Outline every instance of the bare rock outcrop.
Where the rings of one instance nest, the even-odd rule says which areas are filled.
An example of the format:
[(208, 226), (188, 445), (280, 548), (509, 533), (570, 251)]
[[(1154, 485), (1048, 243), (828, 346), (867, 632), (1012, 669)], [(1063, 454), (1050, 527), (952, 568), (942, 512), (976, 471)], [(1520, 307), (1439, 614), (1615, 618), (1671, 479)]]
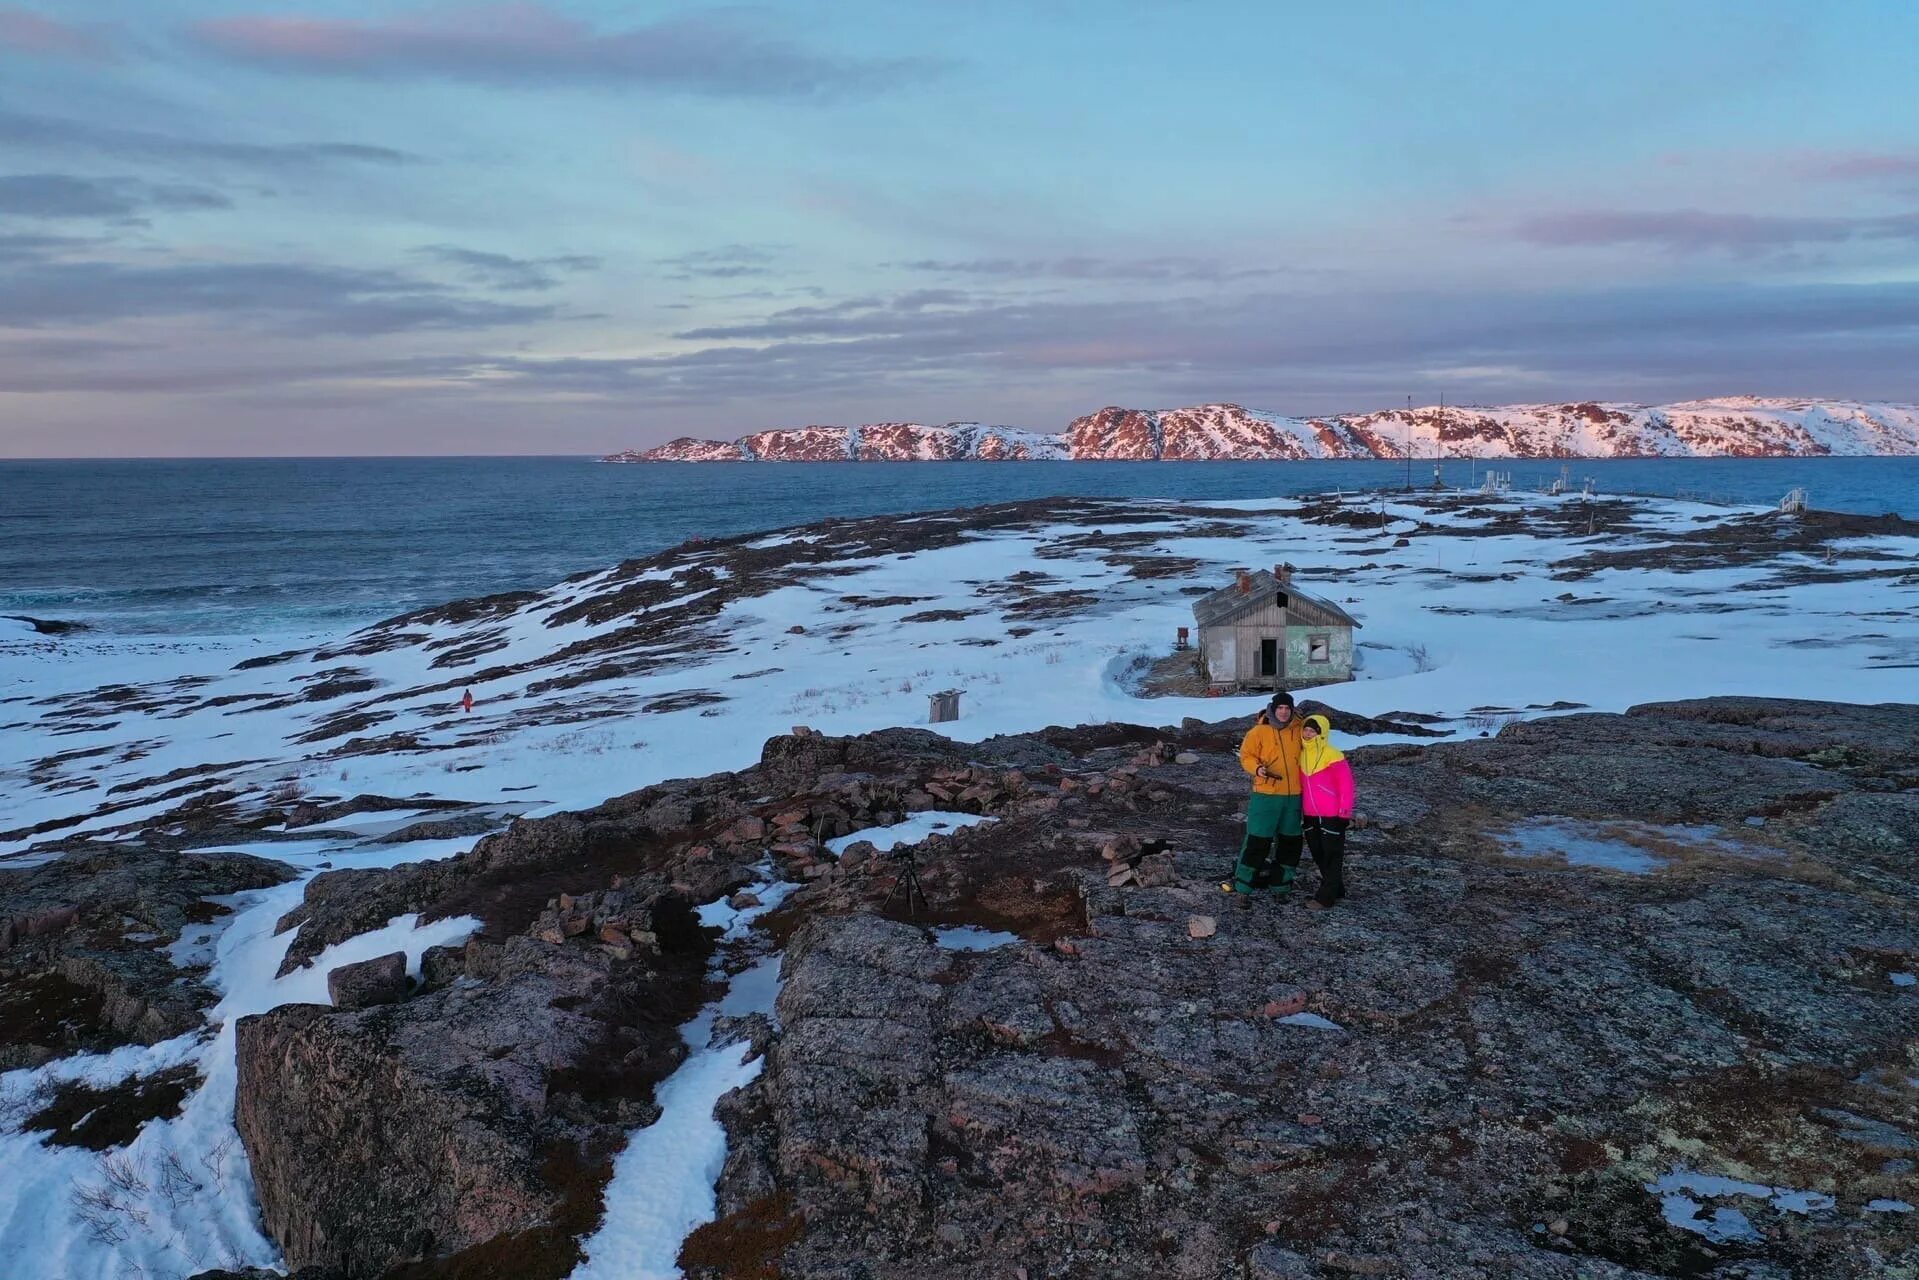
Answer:
[(356, 1009), (395, 1003), (404, 998), (407, 986), (406, 954), (402, 951), (334, 968), (327, 975), (328, 995), (334, 1007), (340, 1009)]
[(577, 1165), (601, 1158), (620, 1133), (617, 1114), (598, 1127), (552, 1091), (553, 1077), (601, 1045), (604, 1030), (594, 1018), (554, 1005), (593, 999), (605, 975), (561, 965), (526, 939), (508, 950), (514, 977), (491, 985), (455, 984), (400, 1005), (359, 1010), (292, 1004), (239, 1023), (237, 1124), (247, 1148), (263, 1216), (293, 1267), (317, 1266), (350, 1278), (380, 1276), (398, 1263), (450, 1256), (485, 1245), (502, 1258), (564, 1254), (572, 1243), (553, 1224), (584, 1222), (593, 1207), (567, 1204)]
[[(846, 1276), (1509, 1276), (1625, 1280), (1654, 1276), (1881, 1276), (1919, 1261), (1909, 1216), (1864, 1206), (1909, 1200), (1919, 1107), (1911, 1072), (1919, 1009), (1898, 979), (1919, 963), (1919, 890), (1903, 825), (1919, 751), (1919, 709), (1718, 699), (1516, 724), (1487, 741), (1352, 750), (1363, 796), (1347, 874), (1355, 896), (1325, 914), (1264, 902), (1242, 909), (1218, 893), (1242, 783), (1225, 753), (1202, 750), (1186, 765), (1103, 747), (1031, 790), (1025, 804), (1060, 802), (938, 844), (928, 890), (935, 921), (981, 911), (980, 885), (1035, 864), (1034, 845), (1049, 843), (1080, 892), (1076, 928), (981, 953), (944, 951), (921, 929), (867, 915), (815, 917), (793, 936), (768, 1069), (723, 1109), (734, 1136), (717, 1222), (695, 1234), (681, 1260), (705, 1280), (751, 1265), (793, 1280)], [(1169, 885), (1111, 887), (1108, 870), (1149, 837), (1170, 841), (1180, 875)], [(1541, 821), (1581, 842), (1644, 858), (1639, 873), (1573, 861), (1530, 838)], [(1683, 1197), (1686, 1177), (1732, 1174), (1762, 1195)], [(1229, 735), (1225, 726), (1195, 726), (1183, 741)]]
[[(579, 814), (524, 823), (443, 864), (316, 879), (301, 931), (334, 938), (403, 910), (480, 915), (487, 927), (467, 946), (431, 951), (410, 999), (366, 1009), (293, 1006), (241, 1023), (240, 1120), (267, 1220), (293, 1263), (352, 1276), (565, 1275), (595, 1218), (611, 1151), (652, 1114), (651, 1089), (684, 1053), (676, 1028), (709, 994), (690, 904), (736, 893), (763, 858), (800, 885), (768, 922), (787, 947), (777, 1017), (735, 1027), (767, 1056), (760, 1078), (719, 1104), (731, 1138), (715, 1222), (693, 1233), (680, 1260), (690, 1277), (948, 1277), (1468, 1275), (1633, 1280), (1654, 1276), (1875, 1275), (1919, 1260), (1919, 1238), (1905, 1217), (1864, 1207), (1908, 1195), (1919, 1116), (1912, 1072), (1919, 1008), (1895, 976), (1919, 971), (1912, 790), (1919, 775), (1919, 709), (1718, 699), (1508, 724), (1497, 736), (1421, 747), (1346, 745), (1362, 783), (1344, 903), (1329, 912), (1221, 896), (1246, 785), (1230, 747), (1246, 723), (1087, 727), (958, 744), (918, 731), (772, 738), (755, 769), (652, 787)], [(997, 819), (930, 835), (914, 850), (928, 901), (910, 919), (896, 894), (901, 864), (868, 843), (834, 860), (822, 842), (929, 808)], [(1697, 1173), (1767, 1186), (1759, 1200), (1700, 1200), (1700, 1223), (1736, 1203), (1751, 1237), (1713, 1237), (1676, 1219), (1651, 1187)], [(1009, 930), (1020, 940), (981, 951), (947, 950), (928, 924)], [(1405, 726), (1334, 717), (1357, 731)]]
[(208, 899), (285, 882), (295, 874), (290, 867), (262, 858), (230, 853), (177, 853), (101, 846), (81, 848), (39, 866), (0, 874), (0, 1069), (32, 1065), (75, 1051), (103, 1051), (125, 1043), (156, 1043), (193, 1029), (214, 997), (196, 978), (175, 965), (168, 950), (186, 928), (215, 920), (230, 909)]

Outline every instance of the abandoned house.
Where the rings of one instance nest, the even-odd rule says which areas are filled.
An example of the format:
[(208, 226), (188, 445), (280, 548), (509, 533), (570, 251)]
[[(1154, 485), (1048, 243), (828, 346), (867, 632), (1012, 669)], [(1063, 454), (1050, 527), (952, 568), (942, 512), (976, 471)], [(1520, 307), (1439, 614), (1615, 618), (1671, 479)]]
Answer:
[(1353, 630), (1361, 625), (1337, 604), (1299, 590), (1292, 584), (1292, 566), (1283, 564), (1270, 572), (1236, 569), (1233, 584), (1199, 598), (1194, 604), (1201, 674), (1215, 688), (1290, 688), (1352, 679), (1354, 649)]

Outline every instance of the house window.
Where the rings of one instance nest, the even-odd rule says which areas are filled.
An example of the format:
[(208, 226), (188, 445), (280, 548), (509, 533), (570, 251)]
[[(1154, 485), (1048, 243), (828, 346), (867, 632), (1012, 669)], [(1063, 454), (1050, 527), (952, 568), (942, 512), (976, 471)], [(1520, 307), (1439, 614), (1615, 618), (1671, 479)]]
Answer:
[(1327, 663), (1331, 661), (1331, 635), (1316, 635), (1308, 637), (1308, 661), (1314, 663)]

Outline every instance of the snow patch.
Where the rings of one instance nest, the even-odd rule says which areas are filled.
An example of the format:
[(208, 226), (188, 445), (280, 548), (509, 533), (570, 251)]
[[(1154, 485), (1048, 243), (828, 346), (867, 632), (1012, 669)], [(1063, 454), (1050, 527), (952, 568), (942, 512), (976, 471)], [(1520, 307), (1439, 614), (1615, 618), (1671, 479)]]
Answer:
[(915, 844), (936, 833), (945, 833), (958, 828), (998, 821), (991, 817), (961, 812), (926, 810), (912, 814), (904, 820), (887, 826), (866, 828), (825, 842), (828, 850), (837, 856), (853, 844), (864, 840), (872, 842), (878, 851), (885, 852), (901, 845)]
[(1806, 1215), (1828, 1211), (1836, 1206), (1835, 1198), (1825, 1193), (1769, 1186), (1719, 1175), (1704, 1174), (1675, 1165), (1668, 1173), (1644, 1187), (1660, 1197), (1664, 1219), (1673, 1226), (1702, 1236), (1713, 1243), (1754, 1242), (1761, 1238), (1748, 1216), (1737, 1208), (1716, 1205), (1709, 1214), (1703, 1200), (1738, 1198), (1764, 1201), (1777, 1211)]

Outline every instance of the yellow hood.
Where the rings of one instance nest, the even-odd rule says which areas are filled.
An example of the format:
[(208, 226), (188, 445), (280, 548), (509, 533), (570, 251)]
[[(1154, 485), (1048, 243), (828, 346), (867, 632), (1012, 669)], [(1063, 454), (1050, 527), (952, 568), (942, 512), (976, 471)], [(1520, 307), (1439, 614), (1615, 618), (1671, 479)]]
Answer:
[(1305, 717), (1305, 723), (1314, 725), (1318, 731), (1317, 737), (1303, 740), (1301, 745), (1300, 760), (1302, 771), (1309, 774), (1320, 772), (1345, 758), (1342, 752), (1332, 744), (1330, 737), (1330, 722), (1326, 716), (1318, 714)]

